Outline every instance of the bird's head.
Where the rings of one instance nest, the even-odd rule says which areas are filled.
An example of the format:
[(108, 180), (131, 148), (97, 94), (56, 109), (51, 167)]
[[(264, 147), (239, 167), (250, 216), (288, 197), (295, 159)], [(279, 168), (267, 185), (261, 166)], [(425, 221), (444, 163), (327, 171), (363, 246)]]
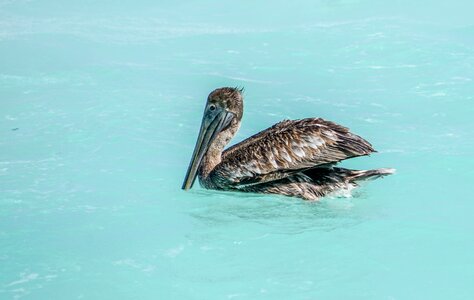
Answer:
[[(222, 132), (230, 128), (236, 128), (242, 118), (243, 112), (243, 97), (242, 95), (243, 89), (224, 87), (214, 90), (209, 94), (204, 111), (200, 130), (191, 161), (186, 174), (182, 189), (187, 190), (191, 188), (197, 176), (197, 172), (202, 162), (204, 157), (212, 143), (218, 136)], [(236, 132), (233, 132), (230, 136)]]
[(216, 89), (209, 94), (206, 107), (204, 114), (209, 113), (214, 109), (219, 110), (225, 111), (233, 114), (234, 117), (239, 121), (241, 120), (243, 113), (243, 97), (242, 95), (243, 89), (226, 87)]

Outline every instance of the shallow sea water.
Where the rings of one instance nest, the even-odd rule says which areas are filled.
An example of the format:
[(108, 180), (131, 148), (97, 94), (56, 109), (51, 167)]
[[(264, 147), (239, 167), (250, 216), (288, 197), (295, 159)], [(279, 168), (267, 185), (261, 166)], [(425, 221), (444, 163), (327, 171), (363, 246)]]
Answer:
[[(129, 1), (0, 1), (0, 299), (473, 299), (474, 293), (474, 205), (472, 190), (474, 175), (474, 35), (473, 2), (343, 0), (337, 1)], [(327, 198), (317, 204), (289, 198), (208, 191), (197, 187), (186, 193), (180, 188), (194, 145), (206, 96), (212, 89), (222, 86), (245, 86), (245, 115), (234, 143), (285, 118), (322, 117), (342, 124), (368, 139), (379, 152), (372, 156), (346, 161), (343, 166), (355, 168), (395, 167), (398, 174), (368, 183), (345, 198)]]

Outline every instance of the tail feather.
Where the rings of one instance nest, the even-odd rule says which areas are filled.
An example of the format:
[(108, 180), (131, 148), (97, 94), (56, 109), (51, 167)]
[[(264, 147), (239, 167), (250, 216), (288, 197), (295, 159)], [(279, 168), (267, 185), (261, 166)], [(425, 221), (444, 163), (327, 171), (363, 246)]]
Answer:
[(266, 182), (259, 184), (245, 186), (238, 190), (249, 192), (272, 194), (279, 194), (288, 196), (297, 197), (308, 200), (317, 200), (325, 196), (333, 194), (337, 196), (339, 192), (349, 191), (353, 188), (358, 186), (359, 181), (378, 178), (395, 173), (395, 169), (354, 170), (328, 166), (309, 169), (303, 171), (278, 180)]
[(391, 168), (379, 168), (381, 169), (365, 170), (351, 170), (351, 174), (348, 176), (350, 180), (351, 181), (370, 180), (375, 179), (389, 175), (394, 174), (396, 170)]

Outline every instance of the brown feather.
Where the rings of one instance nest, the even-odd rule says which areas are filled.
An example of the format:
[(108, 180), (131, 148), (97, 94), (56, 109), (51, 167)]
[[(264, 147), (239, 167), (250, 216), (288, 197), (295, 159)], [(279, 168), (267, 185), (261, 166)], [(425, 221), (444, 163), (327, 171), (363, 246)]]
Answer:
[(225, 180), (220, 180), (219, 185), (227, 185), (235, 187), (242, 185), (254, 184), (276, 180), (287, 177), (302, 170), (330, 163), (336, 163), (342, 160), (353, 157), (367, 155), (375, 151), (369, 143), (361, 137), (351, 133), (344, 127), (322, 119), (309, 118), (295, 121), (285, 120), (231, 147), (223, 153), (221, 163), (217, 165), (211, 174)]

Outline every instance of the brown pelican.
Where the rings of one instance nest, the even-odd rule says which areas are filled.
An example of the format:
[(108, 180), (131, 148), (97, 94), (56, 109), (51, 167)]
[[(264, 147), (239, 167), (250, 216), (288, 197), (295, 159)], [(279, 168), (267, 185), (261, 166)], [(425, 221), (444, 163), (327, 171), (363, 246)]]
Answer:
[(368, 155), (375, 151), (369, 143), (361, 137), (350, 132), (348, 128), (320, 118), (310, 118), (298, 120), (286, 120), (276, 124), (225, 150), (224, 148), (239, 129), (243, 112), (243, 98), (241, 89), (225, 87), (214, 90), (209, 94), (205, 108), (200, 130), (191, 161), (186, 174), (182, 189), (189, 190), (198, 176), (201, 185), (208, 189), (274, 194), (297, 197), (309, 200), (316, 200), (331, 193), (357, 186), (358, 181), (379, 177), (393, 173), (394, 169), (355, 170), (333, 167), (339, 161), (354, 157)]

